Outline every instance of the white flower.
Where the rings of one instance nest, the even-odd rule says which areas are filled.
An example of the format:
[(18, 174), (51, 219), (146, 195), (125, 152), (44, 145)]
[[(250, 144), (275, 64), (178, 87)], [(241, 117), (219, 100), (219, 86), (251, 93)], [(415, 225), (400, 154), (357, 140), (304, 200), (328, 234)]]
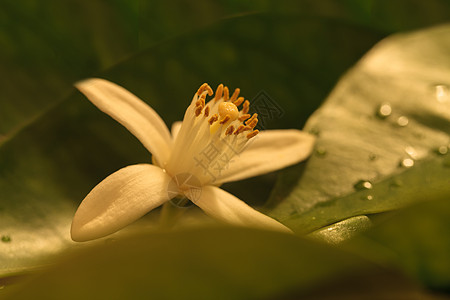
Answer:
[[(258, 121), (256, 114), (251, 117), (248, 113), (250, 102), (239, 96), (239, 88), (230, 96), (227, 86), (219, 85), (213, 99), (206, 103), (206, 95), (213, 96), (213, 91), (207, 84), (203, 84), (195, 94), (192, 101), (185, 114), (183, 122), (178, 122), (173, 125), (171, 134), (163, 121), (153, 109), (125, 89), (111, 82), (101, 79), (93, 78), (81, 82), (75, 85), (93, 104), (127, 128), (153, 155), (153, 164), (140, 164), (128, 166), (117, 171), (98, 184), (86, 197), (80, 205), (73, 219), (71, 231), (72, 240), (85, 241), (106, 236), (119, 230), (178, 195), (185, 196), (209, 215), (217, 219), (233, 224), (287, 231), (291, 231), (279, 222), (255, 210), (234, 196), (218, 187), (221, 183), (239, 180), (276, 170), (303, 160), (311, 153), (314, 141), (312, 136), (298, 130), (272, 130), (259, 132), (253, 129)], [(242, 104), (242, 110), (237, 109)]]

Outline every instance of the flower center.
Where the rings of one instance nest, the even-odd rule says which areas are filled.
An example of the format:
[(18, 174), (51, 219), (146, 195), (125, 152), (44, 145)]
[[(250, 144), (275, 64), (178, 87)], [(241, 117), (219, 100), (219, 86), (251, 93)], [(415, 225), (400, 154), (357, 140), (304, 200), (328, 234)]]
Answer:
[[(174, 176), (183, 173), (191, 174), (200, 181), (201, 185), (219, 183), (222, 175), (233, 161), (234, 157), (239, 156), (250, 139), (256, 136), (259, 131), (254, 129), (258, 122), (257, 114), (249, 115), (250, 102), (239, 96), (240, 90), (236, 89), (230, 97), (228, 88), (221, 83), (214, 93), (209, 85), (205, 83), (198, 90), (194, 96), (191, 104), (186, 111), (182, 125), (176, 138), (170, 160), (164, 167), (168, 173)], [(206, 96), (214, 96), (208, 101)]]

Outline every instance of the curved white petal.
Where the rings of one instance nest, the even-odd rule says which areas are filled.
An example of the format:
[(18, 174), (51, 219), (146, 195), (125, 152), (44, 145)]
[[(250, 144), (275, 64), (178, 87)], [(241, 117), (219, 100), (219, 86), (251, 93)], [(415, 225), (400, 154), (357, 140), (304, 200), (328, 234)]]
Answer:
[(172, 139), (175, 140), (181, 128), (182, 122), (183, 121), (177, 121), (173, 123), (171, 129)]
[(292, 232), (291, 230), (282, 224), (266, 215), (257, 211), (233, 195), (215, 186), (204, 186), (201, 191), (200, 195), (197, 193), (188, 193), (186, 194), (192, 202), (193, 202), (198, 206), (208, 215), (219, 220), (235, 225), (253, 227), (288, 232)]
[(137, 97), (125, 89), (107, 80), (96, 78), (92, 78), (79, 82), (75, 85), (93, 104), (127, 128), (133, 135), (137, 137), (140, 141), (156, 158), (160, 164), (164, 164), (169, 159), (172, 140), (167, 127), (164, 122), (154, 110)]
[(109, 176), (97, 185), (86, 197), (80, 205), (73, 219), (71, 230), (71, 236), (74, 241), (86, 241), (102, 237), (115, 232), (138, 219), (151, 210), (169, 200), (167, 189), (171, 178), (160, 168), (149, 164), (139, 164), (123, 168)]
[(295, 164), (307, 158), (310, 154), (314, 145), (315, 137), (303, 131), (292, 129), (287, 130), (269, 130), (261, 131), (256, 137), (249, 140), (249, 145), (240, 153), (236, 155), (225, 169), (221, 171), (221, 175), (217, 182), (220, 184), (226, 182), (235, 181), (263, 174), (283, 168), (287, 166)]

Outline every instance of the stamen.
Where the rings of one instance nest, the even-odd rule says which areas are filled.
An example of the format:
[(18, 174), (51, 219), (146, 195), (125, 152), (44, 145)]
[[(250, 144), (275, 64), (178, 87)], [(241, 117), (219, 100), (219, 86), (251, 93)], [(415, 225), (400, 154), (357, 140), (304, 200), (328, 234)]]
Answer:
[(203, 107), (202, 106), (198, 106), (195, 110), (195, 116), (198, 117), (201, 113), (203, 109)]
[(247, 138), (249, 139), (254, 137), (255, 136), (259, 133), (259, 130), (255, 130), (251, 132), (252, 133), (247, 134)]
[(219, 115), (215, 114), (213, 115), (212, 115), (210, 119), (208, 121), (209, 124), (211, 125), (218, 120), (218, 116)]
[(244, 125), (240, 125), (236, 130), (234, 133), (236, 135), (237, 135), (245, 130), (245, 126)]
[(207, 117), (209, 116), (210, 108), (209, 106), (206, 106), (204, 113), (204, 116)]
[(233, 94), (230, 99), (231, 102), (235, 101), (239, 95), (240, 91), (240, 89), (238, 88), (236, 88)]
[(248, 100), (244, 100), (246, 101), (243, 104), (242, 112), (243, 114), (247, 114), (249, 112), (249, 108), (250, 102)]
[(234, 130), (234, 126), (232, 125), (230, 125), (227, 129), (225, 133), (225, 135), (230, 135), (232, 134)]
[(226, 123), (231, 119), (229, 115), (227, 115), (220, 121), (220, 125), (221, 123), (222, 125)]
[(214, 100), (217, 101), (221, 98), (222, 98), (223, 88), (223, 84), (221, 84), (217, 87)]
[(233, 101), (233, 105), (234, 104), (237, 106), (241, 105), (243, 103), (244, 99), (244, 97), (240, 97), (238, 98), (236, 99), (238, 100)]
[(210, 86), (206, 83), (202, 84), (199, 88), (197, 92), (197, 96), (198, 95), (200, 96), (206, 89), (207, 91), (207, 86)]
[[(257, 117), (258, 116), (257, 113), (254, 113), (251, 118), (246, 121), (245, 124), (246, 126), (250, 126), (253, 124), (255, 125), (252, 127), (256, 126), (257, 122), (258, 122)], [(256, 124), (255, 122), (256, 120)]]
[(225, 95), (223, 95), (224, 101), (228, 101), (229, 99), (229, 91), (228, 87), (225, 86), (223, 90), (223, 94)]
[(204, 96), (206, 95), (202, 95), (199, 100), (197, 100), (195, 105), (197, 106), (195, 107), (200, 107), (198, 106), (204, 107), (205, 105), (205, 98)]
[(212, 96), (214, 93), (212, 89), (209, 85), (207, 85), (206, 90), (207, 90), (207, 94), (210, 96)]
[(240, 116), (238, 120), (242, 122), (243, 122), (252, 116), (249, 114), (245, 114), (241, 116)]
[(207, 93), (210, 97), (211, 96), (213, 95), (213, 91), (210, 86), (206, 83), (205, 83), (201, 85), (197, 92), (197, 96), (198, 94), (199, 96), (205, 91), (207, 91)]
[(257, 123), (258, 123), (258, 119), (256, 118), (255, 118), (250, 121), (252, 122), (247, 121), (245, 125), (247, 126), (245, 127), (248, 127), (252, 129), (255, 127), (256, 127)]

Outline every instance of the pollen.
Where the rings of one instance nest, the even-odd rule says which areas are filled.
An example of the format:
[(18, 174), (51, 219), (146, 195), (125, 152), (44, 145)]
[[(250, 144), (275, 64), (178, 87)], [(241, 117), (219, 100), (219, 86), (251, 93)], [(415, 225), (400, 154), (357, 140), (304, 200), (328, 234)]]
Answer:
[(225, 135), (230, 135), (232, 134), (234, 130), (234, 126), (232, 125), (230, 125), (227, 129), (225, 133)]
[(211, 125), (218, 120), (218, 116), (219, 115), (216, 114), (212, 115), (208, 121), (210, 125)]
[(249, 112), (249, 108), (250, 102), (247, 100), (245, 100), (244, 104), (243, 102), (242, 114), (247, 114)]
[(222, 98), (223, 88), (223, 84), (221, 84), (217, 87), (216, 91), (215, 96), (214, 100), (215, 98), (215, 101), (221, 100), (219, 99)]
[(225, 86), (223, 90), (223, 95), (224, 101), (228, 101), (229, 99), (229, 91), (228, 87)]
[(247, 134), (247, 138), (249, 139), (254, 137), (255, 136), (259, 133), (259, 130), (255, 130), (251, 132), (252, 133)]
[(233, 101), (232, 100), (233, 104), (235, 104), (237, 106), (241, 105), (244, 101), (244, 97), (241, 97), (237, 98), (237, 100)]
[(245, 127), (244, 125), (240, 125), (236, 130), (234, 133), (234, 135), (237, 135), (242, 132), (245, 131)]
[(221, 125), (228, 123), (226, 122), (230, 121), (230, 117), (231, 116), (227, 115), (221, 120), (220, 119), (220, 124), (223, 124)]
[(251, 115), (249, 114), (244, 114), (239, 117), (239, 121), (243, 122), (244, 121), (251, 117)]
[(238, 88), (236, 88), (232, 95), (230, 99), (231, 102), (233, 102), (238, 98), (240, 91), (240, 89)]
[(254, 128), (257, 124), (258, 122), (257, 115), (255, 112), (252, 117), (245, 122), (245, 124), (247, 127)]
[(213, 91), (211, 87), (206, 83), (205, 83), (201, 85), (197, 92), (197, 95), (201, 95), (204, 91), (207, 91), (208, 95), (211, 96), (213, 95)]

